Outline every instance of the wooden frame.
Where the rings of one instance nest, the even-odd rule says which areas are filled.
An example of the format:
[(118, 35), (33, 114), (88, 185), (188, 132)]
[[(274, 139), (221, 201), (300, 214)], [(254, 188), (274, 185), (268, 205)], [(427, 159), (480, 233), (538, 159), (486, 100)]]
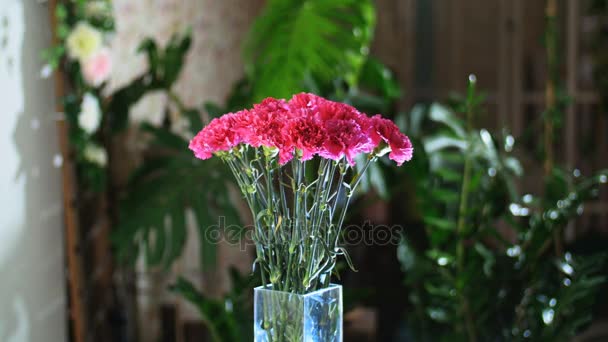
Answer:
[[(83, 300), (84, 286), (84, 281), (82, 261), (79, 245), (80, 239), (78, 214), (74, 204), (76, 199), (76, 181), (74, 167), (71, 158), (68, 137), (68, 130), (67, 123), (63, 120), (58, 120), (57, 129), (63, 162), (61, 172), (62, 177), (63, 201), (65, 232), (65, 245), (67, 269), (68, 293), (68, 317), (70, 321), (70, 334), (74, 342), (84, 342), (87, 329), (85, 304)], [(48, 4), (53, 36), (52, 43), (56, 45), (58, 41), (55, 11), (58, 0), (50, 0)], [(65, 93), (65, 85), (62, 72), (55, 72), (54, 77), (54, 82), (56, 98), (61, 98)], [(55, 111), (62, 114), (63, 108), (61, 102), (57, 101)]]

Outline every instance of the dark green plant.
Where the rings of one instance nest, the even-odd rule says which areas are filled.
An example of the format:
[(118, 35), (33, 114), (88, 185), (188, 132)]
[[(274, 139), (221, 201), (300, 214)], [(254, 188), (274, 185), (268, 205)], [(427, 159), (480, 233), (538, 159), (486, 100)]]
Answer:
[(410, 237), (407, 230), (398, 251), (404, 271), (413, 309), (408, 316), (409, 326), (416, 340), (427, 341), (509, 341), (529, 338), (540, 341), (567, 340), (589, 320), (590, 308), (599, 285), (605, 279), (598, 273), (604, 262), (604, 256), (581, 256), (568, 251), (554, 255), (554, 234), (581, 214), (582, 205), (596, 195), (598, 185), (606, 182), (608, 170), (586, 179), (572, 177), (555, 167), (547, 181), (548, 189), (542, 197), (535, 198), (531, 194), (519, 195), (514, 185), (522, 171), (518, 161), (511, 154), (515, 140), (509, 135), (499, 139), (485, 130), (475, 130), (473, 123), (482, 99), (477, 93), (472, 78), (467, 96), (455, 109), (466, 116), (464, 122), (445, 107), (433, 104), (428, 112), (418, 110), (405, 122), (418, 150), (409, 174), (416, 190), (417, 212), (424, 228), (423, 239), (418, 241)]

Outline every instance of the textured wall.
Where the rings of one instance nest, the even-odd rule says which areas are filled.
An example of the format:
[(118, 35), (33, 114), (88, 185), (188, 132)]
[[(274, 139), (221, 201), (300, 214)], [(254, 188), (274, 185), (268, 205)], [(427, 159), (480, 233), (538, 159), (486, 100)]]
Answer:
[(60, 174), (58, 167), (61, 163), (57, 145), (52, 81), (40, 79), (39, 73), (41, 66), (40, 51), (50, 44), (48, 8), (37, 1), (25, 0), (4, 0), (0, 9), (0, 90), (2, 105), (2, 123), (0, 127), (0, 155), (3, 163), (0, 169), (0, 319), (0, 341), (16, 342), (66, 341), (65, 289)]
[(163, 46), (173, 34), (183, 32), (190, 27), (193, 31), (194, 42), (176, 89), (187, 105), (199, 105), (208, 100), (223, 101), (235, 81), (242, 77), (243, 71), (241, 57), (241, 42), (263, 1), (257, 0), (117, 0), (113, 2), (116, 21), (117, 34), (113, 42), (116, 63), (111, 86), (113, 88), (124, 84), (139, 74), (145, 67), (143, 58), (135, 54), (136, 47), (145, 37), (153, 37)]

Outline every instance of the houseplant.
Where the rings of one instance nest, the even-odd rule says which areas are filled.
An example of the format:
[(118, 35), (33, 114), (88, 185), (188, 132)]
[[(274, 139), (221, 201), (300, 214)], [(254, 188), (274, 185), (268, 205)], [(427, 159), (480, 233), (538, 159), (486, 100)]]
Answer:
[[(471, 77), (467, 98), (455, 101), (454, 110), (439, 104), (432, 104), (427, 111), (419, 107), (403, 120), (417, 150), (417, 158), (407, 169), (407, 175), (398, 175), (412, 179), (414, 191), (408, 190), (407, 195), (415, 195), (415, 218), (419, 223), (409, 225), (398, 250), (398, 257), (405, 273), (406, 293), (410, 304), (406, 310), (407, 324), (404, 334), (417, 341), (568, 341), (588, 324), (592, 316), (592, 306), (605, 280), (606, 253), (582, 253), (571, 245), (556, 243), (555, 232), (561, 231), (583, 213), (585, 204), (597, 196), (599, 188), (608, 181), (608, 170), (601, 170), (593, 176), (585, 177), (580, 170), (566, 172), (555, 166), (547, 177), (544, 194), (520, 193), (516, 185), (524, 170), (514, 155), (518, 150), (517, 139), (507, 133), (502, 137), (474, 127), (473, 118), (479, 113), (483, 98), (475, 89), (475, 79)], [(465, 123), (458, 118), (457, 112), (467, 113)]]
[[(301, 93), (287, 101), (268, 98), (251, 109), (226, 114), (212, 121), (190, 141), (190, 148), (199, 159), (207, 159), (215, 155), (229, 166), (250, 209), (254, 220), (253, 239), (258, 254), (253, 266), (259, 269), (263, 286), (255, 290), (255, 341), (340, 341), (342, 337), (341, 328), (341, 286), (329, 283), (338, 256), (343, 255), (352, 268), (347, 252), (339, 245), (341, 228), (351, 196), (369, 165), (385, 154), (399, 165), (411, 159), (413, 151), (409, 138), (401, 133), (394, 123), (377, 115), (370, 118), (348, 105), (327, 100), (311, 94)], [(366, 160), (361, 168), (355, 168), (357, 158)]]

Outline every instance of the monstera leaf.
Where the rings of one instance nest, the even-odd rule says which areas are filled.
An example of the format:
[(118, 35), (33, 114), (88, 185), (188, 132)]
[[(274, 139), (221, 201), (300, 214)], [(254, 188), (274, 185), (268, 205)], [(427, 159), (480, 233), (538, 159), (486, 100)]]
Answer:
[(367, 57), (371, 38), (375, 24), (375, 11), (371, 0), (271, 0), (256, 21), (245, 46), (245, 54), (248, 76), (253, 82), (254, 102), (269, 96), (286, 98), (297, 92), (304, 90), (303, 83), (308, 76), (323, 84), (329, 83), (336, 78), (343, 78), (349, 84), (355, 83), (359, 72)]
[[(222, 164), (216, 158), (204, 162), (196, 159), (188, 149), (188, 142), (181, 137), (163, 129), (144, 125), (143, 129), (151, 133), (154, 138), (152, 145), (155, 155), (151, 157), (132, 175), (132, 179), (120, 204), (119, 226), (115, 229), (113, 237), (118, 256), (120, 260), (133, 262), (141, 250), (145, 253), (147, 264), (169, 266), (181, 253), (187, 237), (188, 217), (197, 226), (201, 245), (201, 261), (204, 266), (213, 266), (215, 262), (217, 240), (213, 239), (220, 236), (219, 231), (222, 223), (238, 223), (238, 215), (229, 198), (227, 186), (229, 180)], [(223, 222), (219, 218), (226, 218)]]

